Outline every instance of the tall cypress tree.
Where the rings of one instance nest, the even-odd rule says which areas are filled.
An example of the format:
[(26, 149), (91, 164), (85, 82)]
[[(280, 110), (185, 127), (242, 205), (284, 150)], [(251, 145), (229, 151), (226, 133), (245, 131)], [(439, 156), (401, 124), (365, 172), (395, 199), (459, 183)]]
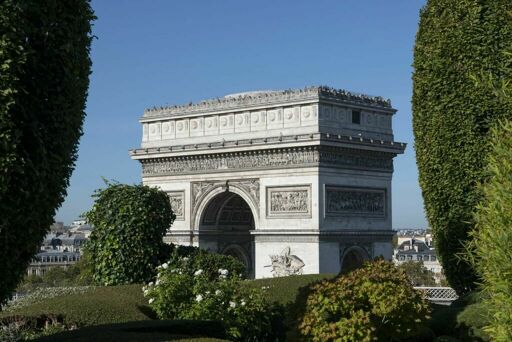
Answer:
[(1, 0), (0, 6), (0, 302), (6, 299), (22, 277), (32, 257), (36, 252), (51, 224), (56, 210), (63, 201), (76, 158), (79, 139), (81, 135), (91, 64), (89, 56), (91, 40), (91, 21), (95, 18), (88, 0)]
[(473, 268), (458, 256), (464, 249), (464, 244), (474, 224), (472, 214), (480, 198), (476, 186), (483, 180), (486, 157), (489, 150), (489, 129), (497, 119), (512, 116), (512, 109), (504, 105), (490, 87), (481, 86), (474, 80), (484, 75), (497, 81), (510, 79), (510, 74), (505, 71), (510, 60), (504, 53), (512, 38), (512, 29), (509, 19), (512, 8), (512, 2), (508, 0), (429, 0), (420, 13), (420, 23), (414, 51), (413, 123), (417, 164), (419, 169), (419, 179), (422, 190), (428, 221), (434, 232), (437, 251), (449, 282), (460, 294), (473, 289), (476, 278)]

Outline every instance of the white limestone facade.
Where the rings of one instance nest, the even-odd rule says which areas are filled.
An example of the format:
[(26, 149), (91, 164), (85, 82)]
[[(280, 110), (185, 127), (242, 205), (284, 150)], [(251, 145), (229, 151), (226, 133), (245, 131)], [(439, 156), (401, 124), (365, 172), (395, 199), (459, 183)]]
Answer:
[(393, 141), (392, 118), (396, 111), (388, 100), (325, 87), (311, 87), (299, 90), (266, 91), (237, 94), (188, 105), (147, 109), (140, 120), (142, 127), (142, 147), (130, 151), (131, 157), (142, 164), (142, 183), (167, 191), (177, 218), (165, 238), (169, 242), (196, 246), (237, 257), (246, 264), (251, 275), (257, 278), (300, 273), (336, 273), (359, 265), (363, 261), (381, 255), (391, 260), (392, 250), (391, 184), (394, 157), (404, 152), (405, 144)]

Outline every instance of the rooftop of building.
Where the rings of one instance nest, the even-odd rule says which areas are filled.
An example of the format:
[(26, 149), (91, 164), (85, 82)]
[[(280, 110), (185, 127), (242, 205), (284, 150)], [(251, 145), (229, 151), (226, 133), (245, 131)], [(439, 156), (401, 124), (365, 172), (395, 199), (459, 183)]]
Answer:
[(254, 105), (261, 105), (306, 99), (315, 99), (313, 98), (332, 100), (353, 104), (384, 108), (392, 111), (391, 101), (380, 96), (373, 96), (325, 86), (312, 86), (301, 89), (275, 90), (265, 90), (244, 92), (231, 94), (218, 98), (205, 100), (195, 103), (190, 103), (182, 105), (174, 105), (154, 107), (146, 109), (143, 116), (145, 118), (155, 117), (169, 115), (173, 115), (195, 113), (242, 107)]
[[(419, 254), (417, 253), (426, 254), (434, 254), (435, 256), (435, 250), (431, 248), (423, 241), (416, 240), (412, 239), (413, 240), (409, 240), (405, 241), (399, 245), (397, 249), (399, 254)], [(411, 241), (412, 243), (412, 248), (411, 245)]]

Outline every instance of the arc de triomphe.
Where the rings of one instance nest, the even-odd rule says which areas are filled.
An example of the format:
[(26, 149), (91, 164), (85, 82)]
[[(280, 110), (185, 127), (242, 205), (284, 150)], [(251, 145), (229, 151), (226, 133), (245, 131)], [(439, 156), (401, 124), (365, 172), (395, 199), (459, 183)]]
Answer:
[(247, 265), (251, 274), (257, 278), (298, 273), (334, 273), (357, 266), (363, 261), (381, 255), (390, 260), (392, 253), (391, 183), (394, 157), (404, 152), (405, 144), (393, 142), (392, 117), (395, 112), (389, 100), (325, 87), (311, 87), (298, 90), (252, 92), (229, 95), (222, 98), (187, 105), (147, 109), (140, 120), (142, 127), (142, 147), (130, 151), (131, 157), (142, 164), (142, 180), (144, 184), (158, 187), (167, 192), (177, 218), (166, 237), (169, 242), (196, 246), (237, 257)]

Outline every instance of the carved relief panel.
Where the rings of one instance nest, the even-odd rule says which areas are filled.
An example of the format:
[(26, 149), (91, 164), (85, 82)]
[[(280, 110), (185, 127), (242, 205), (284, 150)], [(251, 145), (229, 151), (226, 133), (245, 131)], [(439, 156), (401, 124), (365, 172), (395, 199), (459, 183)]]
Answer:
[(278, 109), (267, 110), (267, 129), (278, 129), (283, 127), (283, 109), (281, 108), (276, 108)]
[(248, 112), (242, 112), (244, 113), (239, 113), (235, 115), (235, 131), (238, 132), (246, 132), (250, 131), (251, 127), (250, 126), (250, 113)]
[(311, 217), (311, 185), (302, 185), (300, 186), (288, 186), (268, 187), (266, 188), (267, 194), (266, 198), (267, 218), (305, 217)]
[(370, 188), (359, 188), (330, 186), (326, 186), (325, 197), (325, 216), (361, 216), (384, 217), (386, 216), (386, 189)]
[(266, 110), (263, 110), (259, 111), (251, 112), (251, 131), (261, 131), (266, 129)]
[(167, 193), (169, 197), (170, 202), (173, 212), (176, 216), (176, 220), (184, 220), (185, 218), (185, 208), (184, 191), (172, 191), (174, 192), (169, 192)]
[(181, 138), (190, 136), (189, 135), (189, 120), (187, 119), (183, 119), (185, 120), (177, 120), (176, 123), (176, 138)]
[(206, 117), (205, 118), (205, 135), (218, 135), (219, 133), (219, 129), (218, 116), (208, 116)]
[(166, 121), (162, 123), (162, 138), (163, 140), (168, 139), (174, 139), (175, 137), (175, 121)]
[(223, 115), (219, 116), (220, 126), (220, 134), (226, 134), (233, 133), (234, 131), (234, 114), (226, 114), (228, 115)]
[(294, 107), (288, 107), (284, 108), (284, 126), (285, 128), (290, 127), (296, 127), (300, 126), (300, 109), (299, 105)]
[(202, 117), (198, 117), (200, 118), (196, 118), (190, 119), (190, 136), (203, 136), (204, 134), (204, 118)]
[(150, 123), (149, 126), (149, 140), (160, 140), (161, 138), (161, 123), (159, 122), (155, 122), (157, 123)]
[(313, 125), (317, 123), (318, 115), (318, 109), (317, 105), (305, 105), (300, 107), (301, 112), (301, 116), (300, 120), (301, 122), (301, 126), (306, 126)]

